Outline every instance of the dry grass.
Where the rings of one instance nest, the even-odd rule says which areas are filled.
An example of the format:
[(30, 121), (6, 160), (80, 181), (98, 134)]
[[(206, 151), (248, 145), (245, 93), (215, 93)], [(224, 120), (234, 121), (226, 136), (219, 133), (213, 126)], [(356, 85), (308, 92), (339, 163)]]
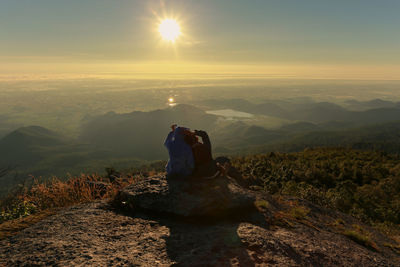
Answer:
[(333, 227), (334, 229), (332, 230), (339, 232), (337, 233), (341, 233), (346, 229), (345, 226), (346, 228), (346, 223), (342, 218), (338, 218), (333, 221), (326, 224), (329, 227)]
[(336, 219), (334, 223), (333, 224), (333, 225), (338, 226), (340, 225), (341, 226), (345, 225), (345, 221), (343, 219), (339, 218), (337, 219)]
[(291, 218), (288, 217), (287, 213), (281, 212), (283, 211), (278, 211), (273, 214), (273, 216), (270, 221), (270, 224), (276, 226), (284, 227), (289, 229), (294, 227), (295, 226), (294, 223), (291, 222)]
[(138, 177), (134, 176), (118, 179), (115, 183), (104, 182), (105, 179), (96, 175), (83, 175), (76, 177), (72, 177), (66, 181), (56, 178), (43, 182), (35, 181), (31, 188), (26, 188), (1, 203), (1, 215), (0, 222), (3, 221), (0, 225), (0, 239), (12, 235), (21, 230), (39, 221), (44, 218), (53, 214), (56, 209), (82, 203), (91, 202), (95, 200), (113, 198), (118, 192), (122, 188), (136, 181)]
[(60, 179), (54, 178), (48, 182), (40, 183), (35, 183), (32, 187), (26, 194), (22, 196), (23, 200), (27, 202), (32, 203), (40, 210), (58, 207), (66, 207), (74, 204), (90, 202), (99, 199), (105, 199), (114, 197), (121, 188), (135, 181), (134, 177), (127, 178), (116, 183), (106, 183), (102, 181), (102, 177), (95, 175), (82, 175), (79, 177), (73, 177), (66, 181), (61, 181)]
[(15, 235), (18, 232), (40, 221), (45, 218), (54, 214), (55, 214), (56, 210), (44, 210), (46, 211), (39, 212), (35, 214), (29, 215), (31, 216), (16, 219), (5, 222), (1, 224), (0, 225), (0, 240), (5, 238), (11, 236)]
[(300, 223), (311, 227), (319, 231), (319, 229), (310, 223), (312, 222), (307, 221), (309, 213), (310, 213), (310, 209), (304, 206), (300, 205), (297, 200), (287, 200), (283, 195), (278, 195), (273, 198), (281, 205), (282, 210), (277, 212), (274, 214), (273, 223), (279, 226), (290, 227), (294, 227), (294, 222)]
[(372, 227), (385, 235), (389, 237), (395, 242), (399, 244), (400, 244), (400, 224), (396, 224), (387, 222), (383, 223), (374, 223)]

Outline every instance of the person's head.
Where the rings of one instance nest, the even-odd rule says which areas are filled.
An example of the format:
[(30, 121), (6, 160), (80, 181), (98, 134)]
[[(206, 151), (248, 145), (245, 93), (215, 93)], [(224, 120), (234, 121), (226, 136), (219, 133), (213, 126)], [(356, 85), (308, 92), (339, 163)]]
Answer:
[(189, 130), (186, 130), (183, 132), (184, 136), (184, 141), (191, 146), (197, 143), (198, 143), (198, 138), (194, 133)]

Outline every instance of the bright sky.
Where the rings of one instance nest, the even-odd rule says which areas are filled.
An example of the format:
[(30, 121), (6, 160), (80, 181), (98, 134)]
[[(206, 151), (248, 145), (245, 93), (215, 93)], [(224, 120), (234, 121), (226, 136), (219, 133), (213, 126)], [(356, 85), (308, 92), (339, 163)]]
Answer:
[[(267, 75), (325, 78), (357, 78), (400, 79), (400, 0), (394, 0), (251, 0), (146, 0), (71, 0), (65, 1), (43, 0), (0, 0), (0, 72), (9, 74), (28, 73), (78, 72), (103, 73), (115, 72), (140, 73), (175, 73), (182, 72), (237, 73)], [(159, 23), (163, 18), (176, 19), (182, 33), (174, 43), (162, 39), (158, 30)]]

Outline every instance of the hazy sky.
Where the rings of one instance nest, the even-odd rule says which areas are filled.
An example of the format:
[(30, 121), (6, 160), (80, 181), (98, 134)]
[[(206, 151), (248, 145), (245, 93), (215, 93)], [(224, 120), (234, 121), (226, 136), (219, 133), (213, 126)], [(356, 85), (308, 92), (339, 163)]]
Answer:
[[(399, 78), (400, 52), (400, 0), (394, 0), (233, 0), (172, 0), (168, 1), (122, 0), (70, 0), (66, 1), (44, 0), (0, 0), (0, 49), (1, 71), (6, 72), (54, 71), (54, 68), (77, 71), (83, 65), (87, 71), (109, 71), (111, 66), (118, 66), (119, 71), (135, 71), (154, 72), (171, 71), (170, 65), (191, 66), (194, 71), (207, 71), (209, 65), (217, 66), (222, 73), (226, 65), (226, 71), (240, 72), (243, 66), (252, 65), (242, 71), (262, 73), (266, 70), (292, 69), (292, 74), (301, 69), (309, 69), (335, 72), (356, 69), (359, 76), (379, 72), (393, 78)], [(173, 45), (161, 39), (156, 29), (161, 18), (174, 18), (179, 21), (183, 34)]]

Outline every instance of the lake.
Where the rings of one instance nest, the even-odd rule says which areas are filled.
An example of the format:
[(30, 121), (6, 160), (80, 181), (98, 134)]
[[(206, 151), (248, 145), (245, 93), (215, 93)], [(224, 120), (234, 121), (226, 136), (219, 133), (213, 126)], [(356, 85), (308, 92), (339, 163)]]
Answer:
[(206, 111), (206, 113), (214, 115), (221, 116), (229, 118), (250, 118), (254, 117), (254, 115), (249, 113), (237, 111), (238, 110), (228, 109), (223, 109), (219, 110), (214, 110)]

